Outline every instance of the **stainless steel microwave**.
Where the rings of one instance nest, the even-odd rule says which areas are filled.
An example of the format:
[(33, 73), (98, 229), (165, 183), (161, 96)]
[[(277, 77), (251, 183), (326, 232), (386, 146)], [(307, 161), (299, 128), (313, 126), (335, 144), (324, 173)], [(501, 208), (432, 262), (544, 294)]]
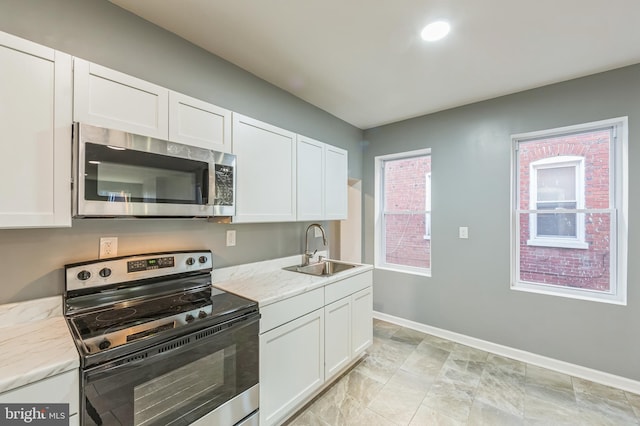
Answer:
[(74, 122), (73, 137), (73, 217), (196, 217), (233, 216), (235, 212), (236, 159), (234, 155), (110, 129)]

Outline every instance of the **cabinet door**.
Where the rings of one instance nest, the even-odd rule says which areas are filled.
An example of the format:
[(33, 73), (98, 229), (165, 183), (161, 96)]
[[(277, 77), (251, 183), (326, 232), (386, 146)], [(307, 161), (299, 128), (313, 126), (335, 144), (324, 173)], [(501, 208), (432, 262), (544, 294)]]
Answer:
[(148, 82), (89, 62), (78, 58), (74, 58), (74, 120), (76, 121), (162, 139), (168, 139), (168, 90)]
[(211, 150), (231, 153), (231, 111), (197, 99), (170, 90), (169, 95), (169, 140)]
[(2, 134), (0, 141), (0, 168), (2, 175), (0, 182), (0, 228), (71, 226), (70, 178), (71, 174), (72, 80), (71, 57), (55, 50), (0, 32), (0, 127)]
[(324, 205), (325, 199), (324, 183), (325, 165), (324, 154), (325, 144), (303, 136), (298, 135), (297, 140), (297, 220), (324, 220)]
[(348, 151), (328, 145), (326, 145), (325, 154), (325, 219), (330, 220), (336, 220), (347, 219), (348, 211), (347, 212), (348, 204), (347, 194), (348, 188)]
[(372, 286), (351, 295), (351, 304), (352, 308), (351, 312), (352, 326), (352, 355), (357, 356), (372, 344), (373, 340), (372, 307), (373, 300), (372, 295)]
[(347, 297), (325, 306), (325, 380), (327, 380), (337, 373), (350, 362), (352, 358), (351, 337), (351, 297)]
[(260, 338), (260, 424), (264, 426), (278, 423), (302, 402), (322, 385), (324, 380), (324, 309), (319, 309), (261, 335)]
[(237, 201), (235, 222), (284, 222), (296, 220), (296, 140), (295, 133), (234, 113), (233, 118), (233, 153), (237, 155)]

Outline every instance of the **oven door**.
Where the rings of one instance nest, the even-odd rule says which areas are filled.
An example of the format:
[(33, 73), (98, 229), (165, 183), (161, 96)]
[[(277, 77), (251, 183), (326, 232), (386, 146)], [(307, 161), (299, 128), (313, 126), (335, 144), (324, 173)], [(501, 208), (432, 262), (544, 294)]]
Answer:
[(74, 130), (74, 215), (79, 216), (209, 216), (213, 214), (214, 190), (212, 185), (215, 173), (212, 166), (214, 160), (212, 151), (124, 132), (76, 123)]
[(219, 325), (184, 336), (145, 351), (132, 354), (104, 365), (89, 369), (83, 373), (82, 403), (82, 425), (188, 425), (205, 415), (218, 418), (224, 424), (232, 425), (247, 417), (258, 408), (258, 367), (259, 363), (258, 340), (259, 314), (230, 326), (226, 324)]

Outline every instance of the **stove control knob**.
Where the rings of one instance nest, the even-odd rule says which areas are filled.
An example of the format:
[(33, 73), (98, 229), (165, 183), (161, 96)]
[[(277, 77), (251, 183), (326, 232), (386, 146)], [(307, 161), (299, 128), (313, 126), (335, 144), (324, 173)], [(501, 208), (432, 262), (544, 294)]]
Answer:
[(91, 273), (90, 272), (86, 270), (82, 270), (77, 274), (77, 278), (82, 281), (86, 281), (87, 280), (91, 277)]
[(110, 276), (112, 272), (113, 271), (109, 268), (105, 268), (107, 267), (103, 268), (99, 271), (99, 275), (104, 278), (106, 278)]
[(200, 256), (199, 259), (199, 263), (203, 264), (207, 262), (208, 260), (209, 259), (205, 256)]
[(100, 341), (99, 346), (98, 344), (99, 349), (104, 350), (110, 347), (111, 345), (110, 341), (105, 339), (101, 343)]
[(189, 314), (187, 314), (185, 318), (186, 322), (189, 323), (193, 322), (195, 318), (194, 317), (193, 315)]
[(198, 318), (201, 319), (205, 318), (207, 317), (207, 313), (205, 311), (201, 310), (200, 310), (198, 314)]
[(193, 257), (189, 257), (188, 259), (187, 257), (186, 264), (190, 266), (195, 264), (195, 259)]

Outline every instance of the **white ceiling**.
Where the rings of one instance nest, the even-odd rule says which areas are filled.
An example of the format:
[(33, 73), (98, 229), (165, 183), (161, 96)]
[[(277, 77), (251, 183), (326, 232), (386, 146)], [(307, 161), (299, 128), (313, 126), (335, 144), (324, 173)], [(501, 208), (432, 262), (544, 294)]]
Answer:
[[(358, 127), (364, 129), (469, 103), (640, 62), (640, 0), (270, 0), (110, 0), (116, 4), (231, 62), (265, 80)], [(418, 34), (425, 24), (438, 19), (449, 20), (452, 28), (449, 37), (437, 43), (423, 42)]]

